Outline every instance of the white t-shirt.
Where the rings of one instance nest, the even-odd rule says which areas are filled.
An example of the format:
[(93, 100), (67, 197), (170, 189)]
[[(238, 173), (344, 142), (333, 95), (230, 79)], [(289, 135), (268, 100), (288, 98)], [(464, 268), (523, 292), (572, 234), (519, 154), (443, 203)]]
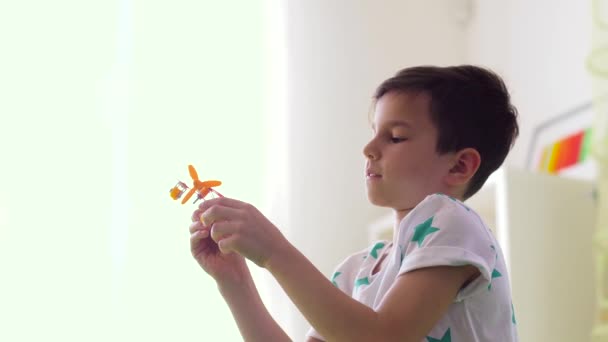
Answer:
[[(476, 213), (459, 201), (441, 194), (434, 194), (427, 197), (421, 202), (401, 221), (394, 244), (386, 241), (378, 241), (368, 248), (350, 256), (337, 267), (331, 278), (333, 284), (348, 295), (375, 310), (379, 308), (380, 303), (399, 275), (420, 268), (436, 266), (456, 266), (471, 265), (478, 268), (481, 275), (460, 291), (446, 313), (429, 332), (423, 342), (507, 342), (518, 341), (515, 317), (506, 265), (500, 247), (491, 232)], [(385, 253), (387, 261), (378, 273), (372, 275), (372, 270)], [(324, 340), (312, 327), (307, 335)]]

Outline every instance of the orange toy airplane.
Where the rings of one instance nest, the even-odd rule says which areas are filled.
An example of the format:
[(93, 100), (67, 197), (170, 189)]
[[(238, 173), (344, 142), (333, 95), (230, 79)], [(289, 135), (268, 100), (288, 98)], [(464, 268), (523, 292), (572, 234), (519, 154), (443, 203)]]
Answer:
[(221, 185), (221, 182), (216, 180), (201, 181), (198, 179), (198, 175), (195, 169), (192, 165), (188, 165), (189, 173), (193, 180), (193, 188), (191, 189), (184, 183), (180, 181), (172, 188), (170, 190), (170, 196), (175, 200), (179, 199), (187, 190), (188, 192), (182, 200), (181, 203), (184, 204), (191, 198), (195, 192), (198, 196), (194, 202), (195, 203), (199, 200), (203, 199), (211, 192), (218, 196), (225, 197), (212, 188)]

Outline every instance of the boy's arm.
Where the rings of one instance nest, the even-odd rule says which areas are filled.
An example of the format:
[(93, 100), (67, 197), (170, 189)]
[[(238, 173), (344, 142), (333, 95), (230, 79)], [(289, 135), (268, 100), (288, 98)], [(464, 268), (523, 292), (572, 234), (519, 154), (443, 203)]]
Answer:
[(425, 268), (409, 272), (400, 276), (385, 297), (377, 312), (353, 299), (335, 287), (291, 244), (287, 244), (284, 249), (270, 259), (266, 267), (278, 281), (287, 294), (317, 332), (327, 340), (336, 341), (418, 341), (423, 340), (436, 323), (445, 313), (464, 283), (477, 275), (477, 271), (473, 266), (450, 267), (445, 266)]
[(273, 341), (281, 342), (292, 341), (289, 337), (270, 315), (262, 301), (256, 288), (251, 278), (241, 284), (218, 284), (219, 290), (228, 305), (240, 331), (244, 341)]
[[(252, 205), (230, 198), (217, 198), (206, 201), (199, 205), (201, 220), (211, 227), (211, 236), (223, 254), (235, 252), (269, 270), (308, 321), (325, 339), (333, 341), (421, 341), (445, 313), (464, 283), (477, 275), (477, 269), (471, 266), (448, 267), (442, 266), (413, 269), (399, 276), (384, 298), (377, 312), (347, 295), (335, 287), (293, 246), (289, 243), (276, 227)], [(454, 226), (462, 229), (469, 227), (467, 219)], [(487, 266), (484, 270), (484, 278), (489, 280)], [(467, 236), (473, 233), (465, 230), (460, 236)], [(464, 264), (475, 264), (467, 260), (463, 260)], [(254, 329), (249, 325), (243, 328)]]
[(209, 238), (209, 227), (204, 226), (200, 219), (202, 211), (198, 208), (193, 213), (191, 218), (193, 222), (190, 226), (190, 233), (191, 253), (203, 269), (215, 280), (219, 290), (229, 307), (236, 322), (244, 341), (290, 341), (290, 339), (275, 321), (271, 317), (263, 303), (256, 288), (244, 258), (238, 255), (226, 255), (220, 252), (216, 243)]

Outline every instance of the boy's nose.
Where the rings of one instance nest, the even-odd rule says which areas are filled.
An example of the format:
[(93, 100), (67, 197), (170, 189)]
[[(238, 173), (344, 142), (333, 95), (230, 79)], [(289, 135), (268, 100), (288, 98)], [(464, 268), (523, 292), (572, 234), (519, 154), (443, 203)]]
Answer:
[(370, 141), (364, 148), (363, 151), (364, 156), (368, 159), (371, 160), (377, 160), (379, 156), (379, 154), (377, 150), (373, 148), (373, 147)]

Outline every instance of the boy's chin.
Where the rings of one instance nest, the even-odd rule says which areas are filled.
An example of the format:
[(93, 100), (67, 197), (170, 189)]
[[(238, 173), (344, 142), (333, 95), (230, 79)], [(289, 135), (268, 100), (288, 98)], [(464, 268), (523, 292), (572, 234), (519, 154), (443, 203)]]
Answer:
[(371, 204), (382, 207), (388, 207), (392, 208), (393, 206), (391, 202), (391, 201), (384, 197), (377, 194), (372, 193), (368, 192), (368, 199)]

